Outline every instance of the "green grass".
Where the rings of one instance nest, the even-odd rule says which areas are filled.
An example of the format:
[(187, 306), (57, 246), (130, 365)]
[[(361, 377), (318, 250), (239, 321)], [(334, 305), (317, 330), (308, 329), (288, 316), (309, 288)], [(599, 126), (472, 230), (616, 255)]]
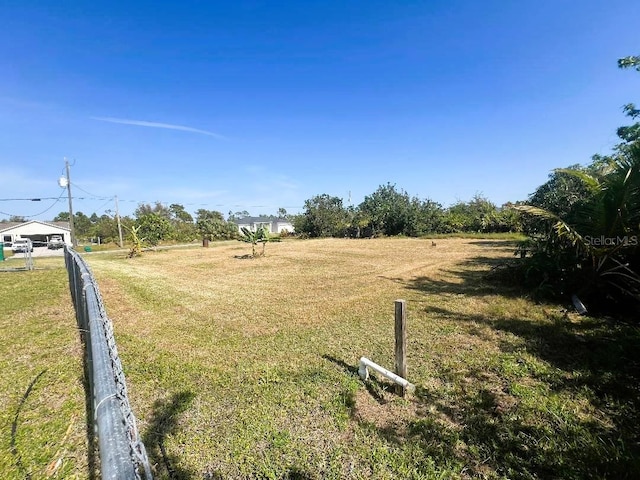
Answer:
[(39, 260), (38, 264), (47, 270), (0, 273), (0, 330), (2, 338), (0, 345), (0, 469), (3, 479), (46, 478), (48, 472), (59, 478), (87, 478), (87, 455), (84, 389), (83, 385), (82, 350), (76, 328), (75, 318), (68, 291), (67, 277), (62, 258)]
[[(439, 239), (435, 248), (428, 239), (286, 241), (267, 245), (266, 258), (244, 259), (251, 246), (238, 242), (217, 243), (208, 248), (147, 252), (140, 258), (126, 259), (121, 252), (86, 256), (97, 277), (114, 326), (138, 424), (158, 478), (293, 478), (304, 479), (427, 478), (640, 478), (638, 422), (640, 334), (635, 326), (599, 319), (578, 317), (557, 305), (533, 303), (515, 287), (495, 285), (485, 274), (502, 259), (512, 257), (514, 240)], [(393, 300), (406, 298), (408, 306), (409, 379), (418, 386), (415, 396), (395, 397), (392, 386), (378, 377), (364, 384), (356, 374), (358, 358), (364, 356), (393, 369)], [(12, 392), (7, 417), (10, 424), (21, 396), (40, 369), (35, 367), (16, 381), (6, 381), (2, 391)], [(47, 418), (51, 413), (38, 409), (38, 422), (60, 424), (49, 438), (61, 438), (69, 420)], [(17, 330), (3, 358), (30, 343)], [(9, 450), (2, 466), (21, 477)], [(40, 352), (50, 362), (61, 361), (59, 352), (48, 352), (41, 343)], [(63, 319), (70, 324), (70, 341), (76, 342), (73, 317)], [(54, 290), (37, 299), (47, 305)], [(26, 301), (23, 297), (13, 308), (22, 312)], [(48, 377), (44, 373), (30, 395)], [(54, 269), (36, 274), (58, 275)], [(81, 401), (76, 412), (85, 412)]]

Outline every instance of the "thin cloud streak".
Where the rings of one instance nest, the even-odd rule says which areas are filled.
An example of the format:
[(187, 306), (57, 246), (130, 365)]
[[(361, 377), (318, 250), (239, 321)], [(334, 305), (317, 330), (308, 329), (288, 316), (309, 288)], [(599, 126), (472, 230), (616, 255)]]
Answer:
[(169, 129), (201, 134), (224, 140), (227, 138), (223, 136), (209, 131), (185, 126), (170, 124), (137, 120), (123, 119), (111, 117), (90, 117), (91, 119), (106, 122), (128, 125), (142, 126), (147, 127)]

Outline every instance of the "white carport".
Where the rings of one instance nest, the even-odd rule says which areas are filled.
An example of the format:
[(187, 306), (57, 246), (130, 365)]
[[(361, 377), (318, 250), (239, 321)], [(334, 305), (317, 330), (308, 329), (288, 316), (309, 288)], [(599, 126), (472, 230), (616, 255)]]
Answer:
[(10, 247), (15, 240), (21, 238), (30, 238), (35, 246), (46, 245), (53, 235), (57, 235), (61, 236), (66, 244), (71, 246), (71, 239), (70, 230), (68, 222), (45, 222), (36, 220), (18, 223), (12, 222), (0, 222), (0, 242), (3, 242), (5, 247)]

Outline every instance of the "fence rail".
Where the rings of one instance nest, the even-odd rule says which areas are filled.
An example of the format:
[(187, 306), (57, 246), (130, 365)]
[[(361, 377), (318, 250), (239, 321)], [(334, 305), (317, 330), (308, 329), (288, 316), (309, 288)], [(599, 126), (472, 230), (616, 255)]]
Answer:
[(142, 480), (152, 480), (152, 474), (144, 446), (140, 439), (133, 413), (129, 403), (125, 378), (117, 350), (111, 322), (106, 313), (97, 284), (88, 266), (82, 257), (72, 249), (65, 247), (65, 264), (68, 272), (70, 289), (76, 313), (76, 318), (84, 343), (86, 355), (86, 369), (91, 396), (92, 418), (87, 420), (93, 424), (98, 443), (101, 475), (103, 479)]

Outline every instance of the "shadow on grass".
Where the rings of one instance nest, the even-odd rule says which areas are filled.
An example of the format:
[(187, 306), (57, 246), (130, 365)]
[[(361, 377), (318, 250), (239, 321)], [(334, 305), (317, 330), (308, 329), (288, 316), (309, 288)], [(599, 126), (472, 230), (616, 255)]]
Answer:
[[(526, 311), (513, 315), (464, 314), (438, 306), (427, 306), (426, 313), (455, 325), (463, 325), (467, 336), (486, 336), (487, 328), (499, 333), (497, 360), (489, 365), (456, 365), (453, 373), (446, 371), (448, 389), (418, 387), (415, 395), (416, 415), (399, 430), (397, 425), (380, 426), (377, 431), (381, 437), (400, 446), (410, 445), (428, 455), (437, 463), (455, 463), (471, 477), (490, 478), (497, 475), (512, 478), (640, 478), (640, 329), (636, 326), (604, 319), (581, 318), (573, 322), (558, 312), (539, 322), (529, 319)], [(508, 298), (522, 296), (521, 290), (491, 280), (486, 273), (498, 267), (503, 260), (479, 256), (460, 263), (443, 273), (451, 278), (446, 280), (418, 277), (411, 280), (389, 279), (424, 294), (469, 296), (502, 295)]]
[[(172, 480), (185, 480), (196, 478), (195, 473), (177, 465), (178, 456), (167, 452), (165, 445), (165, 440), (167, 436), (176, 434), (179, 427), (178, 422), (180, 414), (187, 410), (195, 395), (189, 391), (176, 392), (169, 399), (159, 399), (155, 401), (149, 424), (142, 438), (151, 464), (156, 466), (155, 478), (168, 478)], [(159, 477), (160, 470), (163, 466), (168, 477)]]
[(16, 410), (14, 418), (12, 422), (11, 431), (10, 450), (13, 457), (15, 465), (20, 472), (25, 475), (25, 479), (30, 479), (31, 475), (26, 468), (22, 461), (22, 458), (18, 450), (17, 443), (18, 424), (20, 413), (32, 390), (37, 382), (46, 372), (46, 370), (42, 370), (30, 383), (27, 388), (20, 401)]
[[(381, 404), (388, 403), (383, 394), (386, 384), (379, 381), (376, 377), (370, 376), (368, 380), (363, 382), (364, 385), (367, 391), (375, 401)], [(358, 367), (348, 364), (342, 360), (329, 355), (322, 355), (323, 358), (334, 363), (340, 367), (348, 374), (359, 378)]]
[(234, 255), (233, 258), (238, 259), (246, 260), (248, 259), (252, 260), (256, 258), (254, 255), (250, 254), (246, 254), (242, 255)]
[[(516, 372), (498, 371), (501, 380), (490, 388), (469, 388), (463, 405), (457, 404), (453, 415), (464, 427), (461, 433), (462, 440), (469, 445), (475, 445), (499, 473), (518, 478), (536, 476), (542, 478), (640, 478), (640, 432), (637, 427), (640, 417), (640, 366), (637, 353), (640, 349), (640, 330), (632, 325), (614, 324), (605, 320), (585, 319), (575, 324), (559, 316), (544, 322), (534, 322), (525, 318), (488, 319), (480, 315), (462, 315), (445, 311), (459, 322), (483, 323), (498, 331), (518, 337), (517, 345), (505, 338), (499, 346), (504, 359), (514, 359)], [(486, 379), (482, 372), (469, 370), (476, 385), (482, 385)], [(527, 364), (527, 356), (532, 356), (545, 367), (539, 370)], [(427, 428), (422, 436), (429, 440), (436, 432)], [(436, 401), (437, 409), (452, 408)], [(433, 395), (426, 395), (424, 401), (434, 402)], [(578, 406), (578, 402), (588, 402), (589, 407)], [(577, 399), (572, 406), (568, 398)]]
[[(511, 259), (483, 255), (467, 259), (458, 263), (451, 268), (440, 270), (439, 275), (449, 279), (437, 279), (426, 276), (422, 276), (407, 280), (408, 279), (381, 276), (379, 277), (399, 284), (408, 289), (426, 294), (465, 295), (482, 296), (500, 294), (510, 298), (523, 296), (526, 292), (509, 279), (506, 273), (512, 263)], [(499, 277), (503, 281), (498, 281)]]

